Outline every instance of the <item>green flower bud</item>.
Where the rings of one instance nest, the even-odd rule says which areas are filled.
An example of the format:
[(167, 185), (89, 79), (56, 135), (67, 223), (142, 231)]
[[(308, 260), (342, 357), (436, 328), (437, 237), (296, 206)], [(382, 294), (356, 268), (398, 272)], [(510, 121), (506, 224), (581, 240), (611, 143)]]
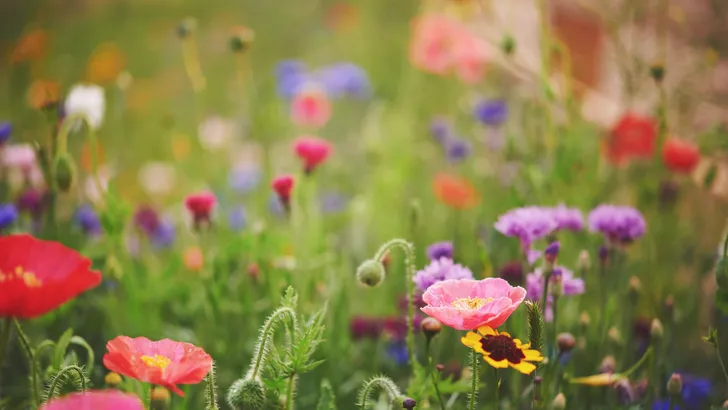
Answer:
[(564, 394), (563, 393), (559, 393), (553, 400), (550, 407), (553, 410), (564, 410), (566, 407), (566, 399)]
[(53, 166), (54, 166), (54, 174), (56, 185), (61, 192), (68, 192), (73, 185), (76, 173), (76, 167), (72, 158), (67, 154), (60, 154), (55, 158)]
[(501, 50), (507, 55), (512, 55), (514, 52), (516, 47), (516, 43), (514, 38), (510, 35), (505, 35), (502, 40), (500, 46), (501, 46)]
[(266, 393), (262, 384), (260, 381), (253, 379), (240, 379), (235, 381), (228, 391), (227, 400), (230, 407), (236, 410), (258, 410), (263, 408), (266, 402)]
[(653, 79), (655, 82), (659, 83), (664, 79), (665, 73), (665, 66), (661, 63), (655, 63), (651, 65), (650, 70), (650, 74)]
[(677, 373), (673, 373), (670, 378), (667, 384), (667, 388), (668, 394), (674, 397), (679, 397), (682, 392), (683, 384), (681, 376)]
[(371, 259), (362, 263), (357, 270), (356, 274), (357, 280), (361, 283), (370, 287), (374, 287), (380, 284), (384, 279), (386, 274), (385, 269), (381, 262)]

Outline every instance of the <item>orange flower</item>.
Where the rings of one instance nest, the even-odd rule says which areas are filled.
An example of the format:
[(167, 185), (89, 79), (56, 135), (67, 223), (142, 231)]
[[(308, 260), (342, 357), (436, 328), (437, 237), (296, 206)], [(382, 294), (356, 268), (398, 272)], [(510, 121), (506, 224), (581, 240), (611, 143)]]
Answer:
[(35, 29), (24, 35), (18, 42), (15, 47), (11, 56), (11, 63), (20, 63), (28, 61), (35, 61), (39, 60), (45, 56), (47, 51), (48, 37), (47, 33), (41, 29)]
[(58, 103), (60, 98), (60, 85), (57, 81), (44, 80), (35, 80), (29, 87), (27, 96), (30, 106), (36, 109), (41, 109), (50, 105)]
[(465, 178), (457, 176), (445, 174), (439, 174), (435, 176), (433, 183), (433, 188), (435, 195), (439, 201), (455, 209), (468, 209), (474, 207), (479, 201), (478, 195), (473, 185)]
[[(89, 172), (93, 172), (93, 163), (91, 153), (92, 153), (89, 142), (85, 142), (83, 145), (81, 155), (81, 166), (84, 171)], [(96, 157), (97, 165), (100, 166), (104, 163), (104, 152), (102, 146), (97, 142), (96, 153)]]
[(125, 55), (115, 43), (108, 42), (102, 44), (95, 49), (88, 62), (86, 72), (87, 79), (91, 82), (99, 84), (107, 84), (115, 81), (125, 66)]
[(184, 250), (183, 257), (183, 262), (185, 267), (189, 270), (198, 272), (202, 270), (204, 266), (204, 255), (202, 251), (199, 247), (190, 247)]

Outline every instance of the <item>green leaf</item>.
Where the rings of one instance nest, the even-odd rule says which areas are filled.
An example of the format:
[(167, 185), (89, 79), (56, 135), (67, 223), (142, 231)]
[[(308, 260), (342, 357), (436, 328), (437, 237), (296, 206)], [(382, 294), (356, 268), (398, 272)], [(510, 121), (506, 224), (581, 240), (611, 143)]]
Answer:
[(82, 337), (78, 336), (74, 336), (70, 339), (70, 343), (80, 346), (86, 349), (87, 353), (87, 364), (84, 368), (88, 374), (92, 374), (95, 358), (93, 349)]
[(69, 328), (63, 333), (56, 343), (56, 347), (54, 351), (54, 356), (53, 360), (52, 365), (54, 369), (60, 369), (62, 365), (69, 345), (73, 336), (73, 329)]

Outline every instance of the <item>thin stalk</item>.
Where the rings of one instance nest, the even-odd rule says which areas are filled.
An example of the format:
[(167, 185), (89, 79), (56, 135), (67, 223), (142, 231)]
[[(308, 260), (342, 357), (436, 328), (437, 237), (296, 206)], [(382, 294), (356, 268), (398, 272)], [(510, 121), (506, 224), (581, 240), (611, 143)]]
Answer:
[(495, 378), (496, 383), (495, 398), (495, 402), (494, 409), (497, 410), (499, 409), (500, 395), (500, 380), (499, 375), (498, 368), (494, 368)]
[(11, 318), (6, 318), (3, 322), (2, 330), (0, 333), (0, 379), (2, 374), (2, 366), (12, 333), (13, 324)]
[(676, 405), (674, 400), (671, 396), (669, 399), (669, 408), (670, 410), (674, 410), (676, 409)]
[(545, 312), (547, 305), (547, 301), (548, 293), (550, 278), (553, 272), (553, 267), (547, 267), (545, 272), (544, 275), (544, 283), (541, 301), (541, 305), (543, 310), (543, 312)]
[(285, 409), (288, 410), (293, 410), (294, 408), (293, 396), (294, 396), (295, 377), (295, 373), (293, 373), (289, 378), (289, 382), (287, 392), (286, 401), (286, 405)]
[(426, 354), (428, 361), (428, 371), (430, 374), (433, 387), (439, 403), (442, 410), (446, 410), (446, 407), (439, 389), (437, 372), (433, 371), (434, 365), (433, 359), (431, 353), (431, 337), (428, 337), (426, 341)]
[(475, 350), (471, 350), (471, 376), (472, 380), (471, 385), (471, 393), (470, 391), (468, 410), (475, 410), (477, 401), (478, 388), (479, 380), (478, 371), (479, 361), (478, 354)]
[[(558, 349), (553, 348), (558, 345), (557, 341), (558, 335), (557, 331), (558, 331), (557, 325), (558, 317), (558, 305), (559, 295), (553, 295), (552, 309), (552, 313), (551, 340), (553, 341), (552, 350), (552, 357), (554, 352)], [(559, 362), (555, 361), (554, 365), (558, 367), (558, 363)], [(557, 286), (561, 286), (560, 282)]]
[(38, 387), (38, 373), (35, 364), (35, 354), (27, 337), (24, 333), (17, 319), (13, 319), (19, 341), (28, 356), (29, 367), (31, 383), (31, 398), (34, 408), (36, 408), (40, 405), (40, 401)]
[(722, 358), (722, 356), (717, 344), (715, 346), (716, 354), (720, 366), (727, 383), (728, 383), (728, 372), (726, 369), (726, 367)]

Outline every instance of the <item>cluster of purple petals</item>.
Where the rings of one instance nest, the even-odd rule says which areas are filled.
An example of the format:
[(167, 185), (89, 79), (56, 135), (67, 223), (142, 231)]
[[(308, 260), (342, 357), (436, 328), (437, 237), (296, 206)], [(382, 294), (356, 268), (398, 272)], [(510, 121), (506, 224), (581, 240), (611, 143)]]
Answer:
[(0, 146), (1, 146), (6, 142), (8, 141), (11, 135), (12, 131), (12, 126), (10, 122), (0, 122)]
[(18, 197), (16, 201), (16, 206), (19, 212), (24, 212), (31, 215), (32, 218), (38, 220), (42, 217), (48, 205), (48, 200), (49, 198), (46, 192), (31, 188), (22, 192)]
[(643, 216), (637, 209), (626, 206), (604, 205), (600, 205), (592, 210), (588, 216), (588, 223), (590, 231), (602, 233), (608, 240), (617, 242), (623, 244), (627, 244), (644, 235), (646, 231), (646, 223)]
[(502, 125), (508, 119), (508, 107), (505, 101), (501, 100), (481, 100), (475, 105), (474, 112), (475, 119), (485, 125), (496, 127)]
[(562, 230), (581, 231), (583, 228), (583, 213), (577, 208), (569, 208), (562, 204), (552, 208), (547, 208), (551, 213), (553, 218), (557, 225), (557, 230)]
[[(556, 276), (560, 276), (562, 288), (562, 294), (568, 296), (582, 294), (585, 292), (585, 284), (582, 278), (574, 278), (573, 272), (563, 267), (556, 267), (552, 274), (551, 281)], [(536, 268), (533, 273), (529, 273), (526, 278), (526, 282), (527, 298), (538, 301), (542, 296), (545, 278), (543, 272), (540, 268)]]
[(162, 218), (156, 210), (150, 206), (146, 205), (142, 205), (137, 208), (133, 218), (135, 227), (147, 236), (150, 242), (155, 249), (161, 249), (170, 247), (174, 242), (176, 238), (176, 229), (173, 222)]
[(74, 220), (77, 225), (86, 235), (93, 236), (99, 236), (102, 232), (102, 226), (98, 215), (90, 205), (83, 205), (77, 209), (74, 216)]
[(333, 214), (341, 212), (345, 210), (348, 204), (348, 198), (342, 194), (334, 191), (326, 192), (320, 196), (319, 201), (321, 212), (325, 214)]
[(311, 73), (304, 63), (297, 60), (284, 60), (278, 64), (275, 71), (277, 82), (278, 93), (284, 98), (291, 99), (306, 83), (315, 83), (321, 85), (332, 98), (350, 97), (355, 98), (368, 98), (371, 94), (371, 85), (367, 73), (360, 67), (354, 64), (345, 62), (337, 63), (321, 67)]
[(7, 204), (0, 204), (0, 231), (7, 228), (13, 224), (18, 218), (18, 210), (14, 204), (9, 203)]
[(453, 279), (473, 279), (473, 273), (466, 267), (454, 263), (452, 259), (443, 257), (439, 259), (431, 261), (425, 268), (417, 272), (413, 278), (413, 280), (420, 291), (424, 292), (431, 286), (436, 283), (441, 281)]
[(509, 211), (505, 214), (501, 215), (494, 225), (495, 229), (506, 236), (517, 237), (520, 241), (522, 249), (527, 258), (529, 263), (533, 263), (538, 257), (540, 253), (531, 249), (531, 244), (535, 241), (545, 237), (557, 228), (557, 224), (552, 216), (551, 212), (544, 208), (531, 206), (529, 207), (517, 208)]
[(430, 261), (438, 260), (442, 258), (446, 258), (453, 259), (454, 250), (452, 241), (443, 241), (441, 242), (434, 243), (427, 248), (427, 256)]
[(465, 139), (457, 137), (450, 122), (445, 117), (437, 117), (430, 123), (430, 131), (433, 137), (443, 149), (447, 158), (451, 162), (459, 162), (469, 157), (472, 152), (472, 144)]
[(244, 230), (247, 225), (247, 215), (245, 210), (241, 205), (232, 209), (228, 213), (228, 224), (231, 230), (236, 231), (240, 231)]

